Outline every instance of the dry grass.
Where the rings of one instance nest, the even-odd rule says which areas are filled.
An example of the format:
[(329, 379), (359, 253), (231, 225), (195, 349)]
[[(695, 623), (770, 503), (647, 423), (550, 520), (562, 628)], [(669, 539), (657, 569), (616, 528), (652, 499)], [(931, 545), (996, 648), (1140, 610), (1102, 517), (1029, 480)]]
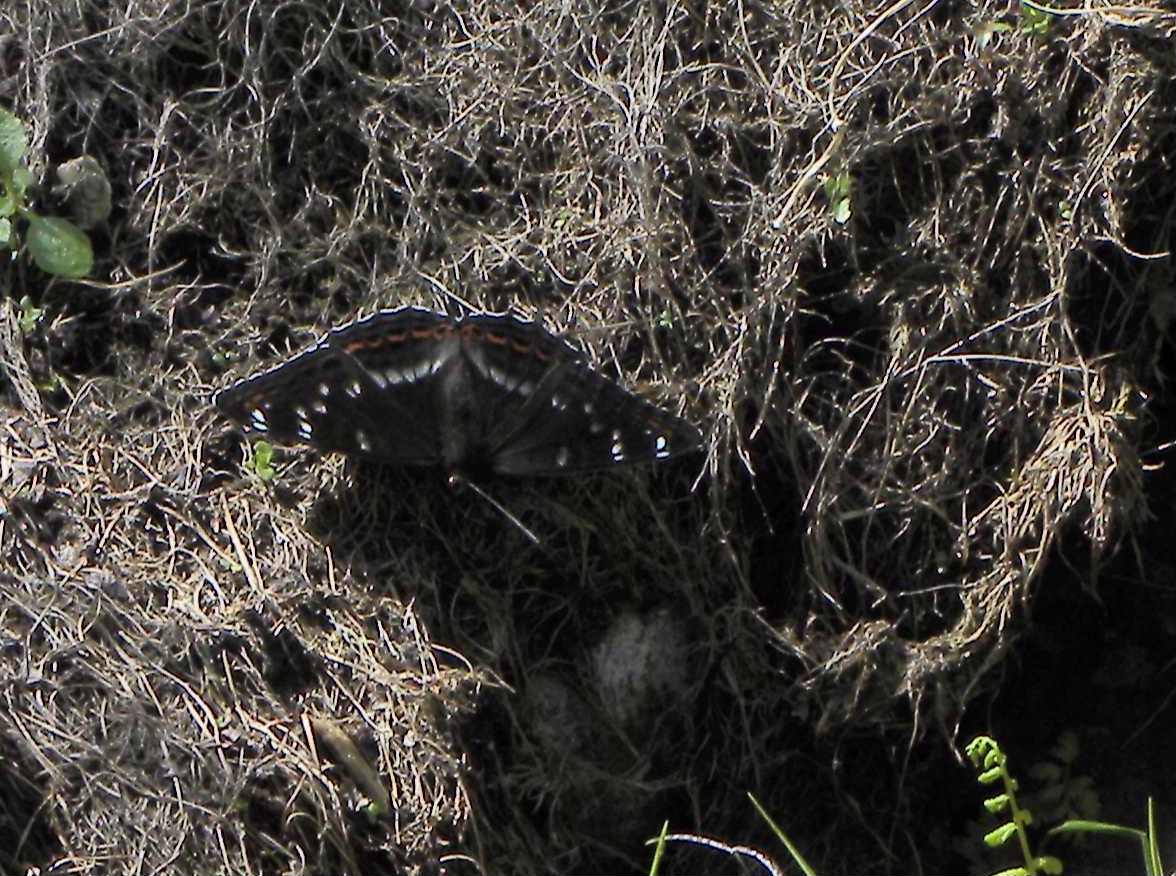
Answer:
[[(899, 802), (875, 763), (856, 787), (823, 760), (873, 737), (898, 747), (938, 724), (947, 740), (1013, 647), (1046, 561), (1077, 542), (1098, 556), (1130, 536), (1145, 512), (1142, 457), (1157, 440), (1145, 400), (1165, 397), (1173, 282), (1176, 15), (1146, 6), (1075, 10), (1030, 34), (1016, 6), (951, 4), (487, 4), (71, 3), (19, 0), (0, 9), (0, 100), (30, 123), (36, 174), (86, 152), (110, 175), (116, 212), (95, 236), (96, 283), (54, 283), (17, 261), (4, 278), (13, 300), (29, 294), (47, 313), (30, 336), (6, 329), (0, 523), (0, 777), (0, 871), (52, 865), (75, 872), (419, 872), (447, 866), (534, 872), (647, 866), (643, 842), (670, 816), (675, 826), (749, 840), (748, 789), (790, 824), (824, 870), (909, 870), (920, 803)], [(495, 484), (496, 495), (544, 538), (536, 549), (485, 506), (451, 494), (437, 477), (283, 453), (276, 489), (240, 474), (247, 449), (206, 404), (211, 390), (358, 314), (405, 302), (444, 306), (455, 298), (489, 309), (516, 308), (572, 335), (604, 369), (709, 429), (707, 464), (572, 482)], [(391, 796), (388, 818), (365, 815), (362, 772), (313, 732), (324, 719), (348, 733)], [(604, 671), (613, 648), (632, 657), (663, 649), (686, 668), (684, 688)], [(835, 224), (821, 183), (841, 171), (852, 176), (852, 220)], [(715, 858), (683, 850), (668, 866), (713, 871)], [(630, 687), (641, 707), (615, 705)]]

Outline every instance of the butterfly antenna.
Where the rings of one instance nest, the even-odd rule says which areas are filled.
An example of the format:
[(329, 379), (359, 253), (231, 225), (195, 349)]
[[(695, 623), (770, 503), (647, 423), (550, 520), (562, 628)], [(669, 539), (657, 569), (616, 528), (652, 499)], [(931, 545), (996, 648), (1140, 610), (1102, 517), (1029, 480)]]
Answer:
[(452, 473), (449, 478), (449, 483), (452, 488), (461, 485), (467, 486), (496, 509), (519, 529), (531, 542), (537, 546), (541, 545), (541, 540), (514, 514), (476, 483), (457, 473)]

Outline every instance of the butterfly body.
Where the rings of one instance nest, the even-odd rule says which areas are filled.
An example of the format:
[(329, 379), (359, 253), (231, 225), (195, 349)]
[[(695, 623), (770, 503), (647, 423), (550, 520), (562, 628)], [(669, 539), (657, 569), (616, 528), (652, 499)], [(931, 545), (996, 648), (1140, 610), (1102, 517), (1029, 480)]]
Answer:
[(323, 451), (406, 465), (440, 466), (452, 474), (560, 475), (624, 464), (666, 459), (701, 448), (701, 435), (694, 426), (655, 407), (590, 368), (580, 351), (538, 325), (508, 314), (481, 313), (455, 317), (413, 306), (381, 313), (328, 332), (316, 345), (277, 367), (228, 387), (213, 398), (219, 411), (252, 431), (266, 433), (279, 442), (309, 444)]

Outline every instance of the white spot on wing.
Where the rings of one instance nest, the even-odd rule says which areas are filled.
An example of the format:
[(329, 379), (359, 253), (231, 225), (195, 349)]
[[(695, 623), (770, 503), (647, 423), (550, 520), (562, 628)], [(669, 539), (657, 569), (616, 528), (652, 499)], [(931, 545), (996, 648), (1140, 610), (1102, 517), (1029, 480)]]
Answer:
[(668, 443), (666, 437), (663, 435), (658, 435), (655, 441), (655, 454), (656, 458), (661, 459), (667, 458), (670, 454), (668, 448)]
[(251, 411), (250, 418), (250, 424), (256, 431), (263, 432), (268, 431), (268, 425), (265, 414), (261, 409), (256, 408)]
[(332, 392), (332, 388), (329, 384), (325, 382), (321, 382), (318, 386), (318, 391), (321, 396), (325, 398), (330, 396)]
[(612, 432), (611, 437), (614, 442), (621, 442), (621, 432), (619, 428), (615, 428)]
[(555, 460), (557, 467), (561, 468), (565, 468), (568, 464), (570, 460), (570, 452), (567, 446), (561, 446), (557, 452)]
[(624, 461), (625, 457), (624, 447), (621, 441), (616, 440), (610, 449), (611, 454), (614, 462), (620, 462)]
[(362, 385), (358, 380), (354, 380), (347, 385), (345, 392), (353, 398), (359, 398), (362, 392)]
[(300, 438), (307, 440), (311, 439), (313, 431), (310, 422), (302, 418), (297, 425), (297, 432)]
[(381, 372), (368, 370), (366, 372), (379, 389), (383, 390), (387, 388), (388, 382), (385, 376)]
[(504, 371), (493, 365), (487, 365), (487, 373), (491, 381), (499, 386), (507, 387), (507, 376)]
[(367, 453), (371, 451), (372, 447), (371, 441), (365, 432), (361, 429), (356, 429), (356, 437), (359, 447), (362, 452)]
[(317, 400), (312, 402), (310, 408), (316, 413), (320, 415), (325, 415), (327, 411), (327, 406), (322, 400)]

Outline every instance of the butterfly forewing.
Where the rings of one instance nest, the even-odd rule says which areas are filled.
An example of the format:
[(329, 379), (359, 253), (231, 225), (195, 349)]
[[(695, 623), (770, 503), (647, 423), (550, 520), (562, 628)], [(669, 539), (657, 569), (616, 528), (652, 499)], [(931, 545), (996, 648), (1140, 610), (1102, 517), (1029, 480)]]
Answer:
[(444, 348), (431, 339), (439, 327), (446, 324), (443, 316), (413, 307), (399, 313), (402, 319), (393, 333), (378, 324), (380, 315), (328, 333), (316, 346), (280, 366), (239, 383), (216, 395), (214, 402), (222, 412), (254, 432), (263, 433), (281, 443), (307, 443), (323, 451), (414, 465), (430, 465), (440, 463), (438, 418), (430, 384), (438, 368), (435, 356), (443, 354)]

